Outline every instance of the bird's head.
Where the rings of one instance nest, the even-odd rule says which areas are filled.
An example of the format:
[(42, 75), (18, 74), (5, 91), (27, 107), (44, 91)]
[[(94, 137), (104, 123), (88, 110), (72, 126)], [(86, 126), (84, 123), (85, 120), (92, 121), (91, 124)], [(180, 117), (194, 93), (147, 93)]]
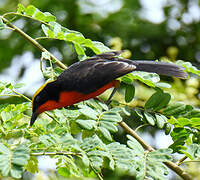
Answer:
[(32, 115), (30, 123), (30, 126), (32, 126), (36, 120), (39, 114), (43, 113), (42, 112), (50, 110), (55, 109), (55, 105), (57, 101), (58, 97), (57, 98), (57, 93), (56, 93), (58, 89), (57, 88), (55, 81), (51, 81), (53, 82), (48, 82), (43, 85), (37, 90), (32, 99)]

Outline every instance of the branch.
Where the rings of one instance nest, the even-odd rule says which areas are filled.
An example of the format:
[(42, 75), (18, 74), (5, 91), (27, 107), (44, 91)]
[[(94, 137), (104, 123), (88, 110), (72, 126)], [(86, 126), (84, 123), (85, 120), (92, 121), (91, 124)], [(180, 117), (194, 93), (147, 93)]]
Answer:
[(26, 39), (30, 42), (41, 51), (43, 52), (47, 52), (50, 55), (51, 59), (54, 59), (57, 65), (62, 68), (65, 69), (67, 68), (64, 64), (57, 59), (54, 55), (49, 52), (41, 45), (34, 39), (25, 33), (20, 29), (11, 23), (8, 21), (10, 20), (8, 20), (2, 16), (0, 16), (0, 17), (6, 25), (10, 27), (17, 32)]
[(31, 102), (33, 101), (24, 95), (19, 93), (13, 89), (12, 90), (13, 92), (17, 94), (18, 95), (14, 95), (20, 97), (21, 97), (25, 99), (30, 102)]
[(30, 153), (31, 156), (36, 156), (49, 155), (82, 155), (79, 153), (67, 152), (61, 151), (57, 151), (59, 152), (44, 152), (34, 153)]
[[(137, 133), (128, 126), (125, 122), (121, 121), (119, 124), (123, 129), (137, 140), (143, 147), (145, 149), (151, 152), (152, 151), (156, 150), (145, 142), (144, 141), (141, 137), (137, 135)], [(181, 177), (185, 180), (192, 180), (190, 176), (182, 169), (176, 164), (172, 162), (168, 161), (169, 162), (164, 162), (165, 165), (169, 168), (175, 172)]]
[(185, 156), (183, 157), (175, 163), (177, 164), (178, 165), (179, 165), (183, 163), (187, 158), (187, 156)]

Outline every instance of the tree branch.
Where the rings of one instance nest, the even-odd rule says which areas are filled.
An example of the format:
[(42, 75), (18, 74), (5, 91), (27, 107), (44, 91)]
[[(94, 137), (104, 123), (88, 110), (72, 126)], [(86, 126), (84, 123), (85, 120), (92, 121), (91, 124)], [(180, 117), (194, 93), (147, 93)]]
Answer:
[(25, 33), (20, 29), (11, 23), (8, 21), (10, 20), (8, 20), (2, 16), (0, 16), (0, 17), (6, 25), (10, 27), (20, 34), (22, 36), (30, 42), (41, 51), (43, 52), (47, 52), (50, 55), (51, 59), (54, 59), (57, 65), (62, 68), (65, 69), (67, 68), (63, 63), (58, 60), (55, 56), (48, 51), (34, 39)]
[[(144, 141), (141, 137), (137, 135), (137, 133), (128, 126), (125, 122), (121, 121), (119, 124), (125, 131), (136, 139), (143, 147), (145, 149), (151, 152), (152, 151), (156, 150), (145, 142)], [(176, 173), (185, 180), (192, 180), (190, 176), (181, 168), (176, 164), (172, 162), (168, 161), (169, 162), (164, 162), (165, 165)]]

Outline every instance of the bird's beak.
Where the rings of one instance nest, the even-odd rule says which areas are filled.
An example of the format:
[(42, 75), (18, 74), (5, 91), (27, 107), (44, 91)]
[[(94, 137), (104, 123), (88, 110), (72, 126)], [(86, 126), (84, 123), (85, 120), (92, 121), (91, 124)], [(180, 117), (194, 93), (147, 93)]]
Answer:
[(37, 118), (39, 114), (36, 110), (32, 115), (30, 123), (30, 126), (32, 126)]

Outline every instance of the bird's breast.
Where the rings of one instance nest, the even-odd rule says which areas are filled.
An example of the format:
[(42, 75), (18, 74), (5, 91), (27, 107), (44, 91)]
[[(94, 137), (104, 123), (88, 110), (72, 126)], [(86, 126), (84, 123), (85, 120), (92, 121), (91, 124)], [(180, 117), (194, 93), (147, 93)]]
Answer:
[(114, 87), (118, 86), (119, 82), (120, 81), (115, 80), (103, 86), (97, 90), (93, 92), (88, 94), (84, 94), (79, 92), (73, 91), (62, 91), (59, 93), (59, 97), (58, 101), (53, 100), (49, 100), (47, 101), (39, 107), (38, 111), (41, 113), (45, 111), (52, 110), (58, 108), (60, 108), (70, 106), (76, 103), (87, 100), (91, 98), (93, 98), (101, 94), (106, 90), (110, 88), (116, 86)]

